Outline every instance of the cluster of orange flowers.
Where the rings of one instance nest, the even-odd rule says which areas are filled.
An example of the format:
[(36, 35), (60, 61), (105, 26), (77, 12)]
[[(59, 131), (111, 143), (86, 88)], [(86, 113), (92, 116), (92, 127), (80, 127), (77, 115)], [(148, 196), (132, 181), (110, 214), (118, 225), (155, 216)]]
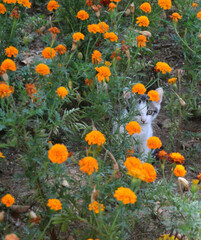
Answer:
[(86, 157), (82, 159), (79, 162), (80, 170), (89, 175), (92, 175), (95, 170), (97, 173), (98, 167), (98, 163), (96, 159), (92, 157)]
[(139, 134), (141, 132), (141, 128), (139, 124), (140, 123), (135, 122), (137, 121), (131, 121), (133, 122), (129, 122), (126, 126), (126, 130), (128, 131), (128, 134), (132, 135), (136, 133)]
[(171, 9), (172, 5), (172, 4), (171, 0), (158, 0), (158, 5), (165, 10), (167, 10)]
[(136, 40), (137, 38), (137, 43), (138, 47), (146, 47), (146, 42), (148, 42), (146, 36), (142, 35), (141, 35), (137, 36)]
[(106, 32), (104, 35), (104, 39), (109, 39), (112, 43), (113, 41), (117, 42), (118, 38), (118, 36), (113, 32)]
[(0, 82), (0, 97), (2, 98), (9, 97), (13, 92), (13, 88), (5, 83), (6, 82)]
[(158, 92), (154, 90), (150, 90), (147, 94), (147, 96), (148, 96), (150, 101), (154, 101), (158, 102), (160, 98), (159, 97), (159, 93)]
[(51, 147), (51, 148), (48, 152), (48, 157), (51, 162), (60, 164), (66, 161), (68, 157), (68, 152), (66, 147), (62, 144), (56, 144)]
[(60, 200), (56, 199), (49, 199), (47, 205), (51, 210), (53, 210), (57, 211), (62, 209), (62, 202), (61, 204)]
[(6, 59), (2, 62), (1, 66), (0, 66), (3, 71), (11, 70), (12, 71), (16, 71), (16, 67), (15, 62), (10, 59)]
[(58, 46), (54, 48), (55, 51), (59, 53), (59, 55), (64, 55), (62, 54), (66, 53), (67, 49), (64, 45), (60, 44)]
[(41, 74), (39, 75), (44, 75), (42, 76), (49, 74), (50, 74), (50, 70), (48, 66), (42, 63), (41, 63), (35, 67), (35, 72)]
[(89, 14), (84, 10), (81, 10), (78, 12), (76, 17), (82, 20), (82, 21), (88, 19), (89, 18)]
[(137, 22), (136, 22), (141, 28), (141, 26), (146, 27), (148, 27), (150, 22), (148, 18), (149, 17), (143, 16), (139, 16), (141, 17), (137, 17)]
[(96, 201), (95, 201), (91, 204), (90, 202), (89, 206), (88, 206), (90, 211), (94, 211), (97, 215), (101, 210), (101, 212), (104, 211), (105, 208), (103, 204), (101, 204)]
[(15, 47), (11, 46), (9, 46), (9, 47), (5, 49), (5, 55), (8, 57), (12, 57), (12, 56), (16, 57), (18, 55), (18, 51)]
[(42, 51), (42, 53), (43, 57), (49, 59), (53, 59), (55, 57), (56, 53), (57, 52), (53, 49), (55, 48), (47, 47)]
[(93, 64), (97, 64), (97, 61), (99, 63), (103, 61), (101, 57), (102, 55), (98, 50), (94, 50), (92, 54), (92, 62)]
[(108, 82), (109, 80), (110, 75), (111, 77), (111, 73), (109, 68), (105, 66), (100, 66), (102, 67), (96, 67), (95, 70), (99, 73), (96, 75), (96, 79), (97, 78), (99, 82), (104, 81), (105, 81), (105, 78)]
[(146, 13), (148, 12), (151, 13), (151, 5), (147, 2), (144, 3), (140, 5), (140, 9)]
[(156, 71), (160, 71), (164, 74), (168, 73), (166, 72), (170, 73), (172, 70), (172, 69), (167, 63), (163, 62), (157, 62), (155, 68)]
[(174, 173), (176, 177), (184, 177), (187, 171), (185, 169), (183, 165), (176, 165), (176, 166), (173, 173)]
[(124, 205), (125, 204), (130, 204), (128, 203), (134, 204), (137, 200), (137, 196), (135, 194), (131, 189), (123, 187), (119, 187), (115, 192), (113, 196), (119, 201), (122, 201)]
[(6, 194), (3, 198), (2, 196), (1, 202), (5, 205), (7, 206), (5, 207), (11, 207), (15, 202), (15, 198), (10, 194)]
[(64, 96), (65, 98), (68, 94), (68, 90), (64, 87), (60, 86), (62, 87), (59, 87), (56, 91), (57, 95), (63, 99), (64, 99)]
[(109, 24), (108, 26), (105, 22), (101, 22), (97, 24), (94, 24), (88, 25), (88, 30), (91, 34), (91, 32), (95, 34), (98, 33), (105, 33), (109, 31)]
[(133, 94), (134, 93), (143, 94), (146, 92), (146, 89), (144, 85), (140, 83), (138, 83), (134, 85), (132, 89)]
[(167, 161), (168, 159), (171, 163), (182, 164), (183, 164), (185, 159), (180, 153), (175, 152), (168, 154), (166, 151), (162, 150), (157, 154), (157, 158), (158, 156), (159, 160), (163, 160)]
[(157, 137), (153, 136), (154, 137), (150, 137), (147, 141), (147, 145), (149, 149), (155, 149), (159, 148), (160, 149), (162, 145), (162, 144), (161, 140)]
[(79, 32), (75, 33), (74, 33), (72, 37), (74, 38), (72, 39), (78, 41), (82, 39), (83, 41), (85, 37), (85, 35)]
[(85, 140), (86, 141), (87, 141), (89, 145), (93, 144), (97, 144), (99, 146), (102, 144), (104, 144), (106, 140), (103, 134), (100, 132), (96, 130), (94, 130), (92, 131), (86, 135)]
[(30, 8), (31, 6), (31, 2), (30, 4), (29, 0), (3, 0), (4, 3), (10, 4), (14, 3), (13, 4), (19, 3), (18, 4), (24, 5), (22, 6), (26, 7)]
[(54, 1), (50, 1), (47, 5), (47, 9), (50, 11), (57, 10), (60, 5), (59, 6), (58, 2), (53, 0)]

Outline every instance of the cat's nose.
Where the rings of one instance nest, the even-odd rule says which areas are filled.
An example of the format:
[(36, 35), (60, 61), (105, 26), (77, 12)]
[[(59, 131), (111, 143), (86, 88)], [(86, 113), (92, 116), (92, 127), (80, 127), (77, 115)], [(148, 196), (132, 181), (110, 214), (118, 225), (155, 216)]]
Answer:
[(142, 118), (141, 121), (144, 125), (145, 121), (144, 118), (143, 120)]

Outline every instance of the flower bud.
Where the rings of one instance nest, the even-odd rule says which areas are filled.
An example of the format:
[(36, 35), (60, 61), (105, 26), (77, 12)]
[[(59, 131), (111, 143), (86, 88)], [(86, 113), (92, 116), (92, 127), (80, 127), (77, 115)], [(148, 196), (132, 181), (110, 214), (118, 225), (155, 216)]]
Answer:
[(8, 77), (7, 73), (4, 73), (2, 76), (3, 80), (8, 83)]
[(131, 10), (129, 8), (127, 9), (126, 10), (124, 13), (125, 16), (130, 16), (131, 12)]
[(135, 7), (134, 2), (132, 2), (129, 7), (132, 14), (134, 13), (135, 9)]
[(83, 59), (83, 55), (82, 52), (78, 52), (78, 59), (81, 60)]
[(179, 98), (180, 103), (183, 108), (186, 104), (185, 101), (181, 98)]
[(29, 214), (30, 218), (35, 220), (36, 218), (37, 220), (37, 216), (35, 212), (34, 211), (30, 211)]
[(68, 86), (71, 91), (73, 84), (72, 86), (72, 81), (70, 80), (69, 79)]
[(151, 37), (152, 36), (151, 32), (147, 31), (140, 31), (140, 33), (146, 37)]
[(198, 37), (201, 41), (201, 33), (200, 34), (199, 32)]
[(5, 212), (3, 211), (1, 211), (0, 214), (0, 221), (1, 223), (4, 219), (5, 217)]
[(182, 184), (181, 185), (186, 189), (184, 190), (189, 190), (189, 183), (186, 179), (182, 177), (178, 177), (178, 182)]
[(74, 52), (77, 47), (77, 41), (75, 40), (73, 40), (72, 45), (71, 51), (73, 52), (73, 50)]

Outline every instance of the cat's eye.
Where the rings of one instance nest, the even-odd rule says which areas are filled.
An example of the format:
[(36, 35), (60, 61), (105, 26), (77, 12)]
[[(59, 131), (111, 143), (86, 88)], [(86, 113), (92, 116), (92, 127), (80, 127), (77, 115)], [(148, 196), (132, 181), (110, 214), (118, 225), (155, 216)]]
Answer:
[(147, 115), (152, 115), (153, 110), (152, 112), (152, 110), (148, 110), (147, 113)]
[(140, 105), (141, 101), (141, 100), (139, 100), (138, 102)]

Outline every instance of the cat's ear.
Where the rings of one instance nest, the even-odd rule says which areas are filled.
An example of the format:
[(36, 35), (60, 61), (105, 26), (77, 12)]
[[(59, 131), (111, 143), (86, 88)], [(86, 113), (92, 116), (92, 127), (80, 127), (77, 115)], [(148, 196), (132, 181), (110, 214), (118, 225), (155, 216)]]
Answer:
[(163, 89), (162, 88), (158, 88), (154, 90), (157, 91), (159, 95), (159, 101), (155, 103), (160, 104), (161, 104), (163, 96)]

